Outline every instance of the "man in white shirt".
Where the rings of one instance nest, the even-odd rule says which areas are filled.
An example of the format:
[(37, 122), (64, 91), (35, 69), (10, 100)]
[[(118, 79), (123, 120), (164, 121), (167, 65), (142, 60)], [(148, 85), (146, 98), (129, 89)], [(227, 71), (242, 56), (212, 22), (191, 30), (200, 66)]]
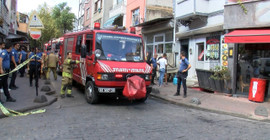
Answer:
[(166, 66), (167, 66), (167, 62), (166, 57), (167, 57), (166, 53), (164, 53), (162, 58), (157, 61), (157, 63), (159, 66), (160, 77), (159, 78), (159, 86), (160, 88), (163, 84), (163, 80), (165, 72)]

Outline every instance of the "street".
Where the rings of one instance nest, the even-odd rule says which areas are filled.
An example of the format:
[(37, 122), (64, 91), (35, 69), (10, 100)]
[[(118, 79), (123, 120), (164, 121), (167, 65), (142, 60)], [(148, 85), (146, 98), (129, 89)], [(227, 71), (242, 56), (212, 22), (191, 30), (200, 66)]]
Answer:
[[(1, 139), (10, 140), (23, 139), (28, 140), (35, 139), (40, 140), (65, 139), (89, 139), (94, 140), (98, 139), (107, 140), (112, 140), (139, 139), (137, 140), (150, 139), (157, 140), (162, 139), (166, 140), (183, 139), (202, 139), (220, 139), (248, 139), (252, 140), (256, 139), (265, 140), (269, 139), (269, 133), (270, 125), (267, 123), (254, 121), (218, 114), (201, 111), (170, 104), (160, 100), (152, 98), (148, 99), (145, 103), (141, 104), (136, 102), (131, 102), (124, 100), (103, 99), (101, 104), (91, 105), (86, 103), (82, 91), (75, 88), (73, 91), (75, 98), (58, 99), (53, 105), (46, 107), (47, 111), (42, 114), (31, 115), (23, 117), (13, 117), (5, 118), (0, 120), (0, 135)], [(52, 82), (59, 91), (61, 82)]]

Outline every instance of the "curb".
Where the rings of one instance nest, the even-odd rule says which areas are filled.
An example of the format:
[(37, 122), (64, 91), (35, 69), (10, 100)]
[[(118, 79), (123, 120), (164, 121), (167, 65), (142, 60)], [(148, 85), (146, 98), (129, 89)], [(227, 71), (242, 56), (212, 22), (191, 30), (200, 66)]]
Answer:
[(270, 123), (270, 120), (268, 119), (259, 119), (251, 118), (250, 116), (236, 113), (232, 113), (223, 111), (215, 110), (201, 107), (193, 105), (191, 105), (184, 103), (174, 101), (164, 97), (161, 96), (163, 95), (159, 95), (151, 93), (150, 96), (156, 98), (170, 103), (173, 104), (186, 107), (193, 109), (204, 111), (211, 112), (211, 113), (215, 113), (219, 114), (228, 115), (240, 118), (252, 120), (257, 121), (265, 122)]
[[(43, 107), (48, 106), (52, 104), (57, 101), (57, 98), (53, 97), (55, 98), (53, 99), (52, 100), (45, 103), (38, 104), (33, 106), (27, 107), (20, 109), (16, 110), (16, 111), (24, 113), (22, 112), (25, 112), (36, 109)], [(4, 118), (9, 116), (5, 116), (3, 113), (2, 115), (1, 113), (0, 118)]]

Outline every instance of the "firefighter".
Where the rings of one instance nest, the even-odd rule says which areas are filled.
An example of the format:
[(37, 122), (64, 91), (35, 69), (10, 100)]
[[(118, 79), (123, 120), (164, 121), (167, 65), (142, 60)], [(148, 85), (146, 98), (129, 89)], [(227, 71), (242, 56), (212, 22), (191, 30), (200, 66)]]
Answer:
[(49, 79), (50, 79), (50, 73), (52, 70), (54, 77), (54, 79), (57, 80), (56, 68), (58, 60), (57, 54), (56, 56), (53, 52), (52, 50), (51, 53), (47, 56), (45, 60), (47, 63), (47, 67), (48, 69), (46, 75), (47, 75), (46, 78)]
[(65, 60), (63, 64), (62, 80), (61, 91), (61, 98), (64, 98), (65, 96), (65, 92), (67, 89), (67, 97), (69, 97), (73, 98), (74, 96), (71, 94), (72, 90), (72, 80), (74, 64), (83, 63), (77, 60), (72, 60), (72, 53), (70, 52), (67, 53), (67, 58)]

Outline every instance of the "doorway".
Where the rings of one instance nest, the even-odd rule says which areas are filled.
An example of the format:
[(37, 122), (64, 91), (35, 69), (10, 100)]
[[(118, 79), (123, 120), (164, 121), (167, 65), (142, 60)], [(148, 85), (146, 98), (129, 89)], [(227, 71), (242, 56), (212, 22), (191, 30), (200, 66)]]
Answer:
[(189, 60), (189, 39), (182, 39), (184, 40), (180, 40), (180, 46), (181, 44), (180, 51), (180, 52), (183, 51), (185, 52), (187, 60), (188, 58)]

